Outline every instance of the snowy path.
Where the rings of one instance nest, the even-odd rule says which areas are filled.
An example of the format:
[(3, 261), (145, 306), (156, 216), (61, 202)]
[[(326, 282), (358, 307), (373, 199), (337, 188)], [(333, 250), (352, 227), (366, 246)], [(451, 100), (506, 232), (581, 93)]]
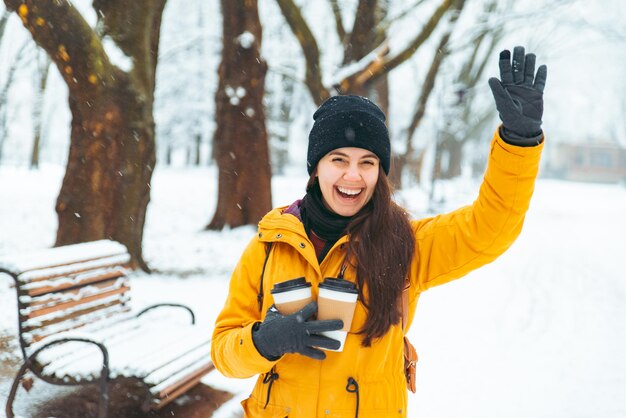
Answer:
[[(418, 367), (418, 394), (410, 396), (409, 416), (436, 418), (564, 417), (626, 417), (626, 308), (626, 274), (622, 265), (626, 257), (626, 191), (624, 187), (540, 181), (522, 236), (502, 258), (463, 279), (429, 291), (422, 296), (410, 334), (421, 358)], [(212, 212), (213, 172), (209, 169), (156, 171), (145, 236), (146, 256), (161, 275), (133, 278), (135, 307), (165, 300), (187, 302), (198, 311), (199, 321), (211, 326), (225, 295), (229, 273), (254, 230), (248, 227), (220, 233), (200, 232)], [(8, 248), (25, 249), (48, 246), (53, 242), (56, 225), (53, 205), (63, 173), (50, 167), (41, 173), (0, 168), (0, 195), (12, 198), (0, 201), (0, 252), (8, 252)], [(7, 277), (0, 278), (0, 335), (15, 332), (15, 297)], [(285, 204), (301, 194), (305, 178), (294, 176), (274, 180), (275, 204)], [(204, 381), (222, 385), (245, 396), (252, 381), (225, 380), (212, 375)], [(418, 193), (402, 192), (406, 206), (418, 209), (422, 206)], [(0, 352), (0, 363), (15, 354), (15, 346)], [(8, 382), (0, 379), (0, 402), (3, 406)], [(457, 200), (471, 201), (472, 195), (451, 196)], [(228, 407), (215, 416), (230, 416)], [(174, 278), (182, 273), (184, 280)]]
[(464, 279), (430, 291), (422, 296), (412, 333), (421, 355), (420, 391), (411, 404), (415, 416), (436, 417), (626, 417), (626, 289), (626, 275), (622, 264), (626, 255), (626, 189), (616, 187), (573, 184), (546, 181), (539, 184), (522, 236), (502, 258)]

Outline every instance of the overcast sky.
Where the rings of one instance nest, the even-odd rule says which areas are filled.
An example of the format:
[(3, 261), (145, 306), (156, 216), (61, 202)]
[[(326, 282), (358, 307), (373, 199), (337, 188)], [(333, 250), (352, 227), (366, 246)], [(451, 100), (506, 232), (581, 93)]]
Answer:
[[(524, 45), (537, 53), (539, 63), (546, 63), (549, 67), (543, 127), (553, 142), (568, 141), (618, 139), (626, 146), (626, 78), (623, 74), (626, 62), (626, 3), (622, 0), (518, 0), (513, 2), (515, 13), (525, 16), (516, 27), (508, 31), (499, 48)], [(271, 70), (280, 65), (280, 59), (289, 60), (303, 74), (303, 65), (299, 49), (273, 0), (260, 0), (259, 4), (264, 28), (264, 52)], [(430, 58), (421, 55), (394, 71), (392, 95), (392, 111), (391, 120), (404, 127), (410, 115), (418, 93), (414, 71), (424, 71)], [(67, 93), (59, 78), (57, 68), (52, 69), (48, 95), (53, 97), (48, 103), (48, 132), (59, 145), (47, 151), (53, 159), (62, 162), (69, 136), (69, 113), (67, 109)], [(26, 141), (17, 139), (31, 136), (30, 113), (30, 85), (35, 84), (29, 76), (22, 76), (13, 90), (12, 112), (21, 113), (20, 122), (13, 125), (13, 137), (5, 147), (5, 153), (21, 153), (19, 160), (27, 160), (30, 146)], [(326, 2), (301, 2), (306, 16), (313, 22), (312, 27), (324, 55), (323, 62), (334, 62), (327, 57), (340, 51), (333, 43), (334, 24), (328, 14), (330, 9)], [(185, 32), (188, 10), (183, 0), (168, 0), (162, 31)], [(405, 21), (395, 32), (395, 40), (401, 44), (402, 36), (412, 37), (439, 1), (429, 0), (419, 7), (420, 12)], [(16, 41), (2, 47), (0, 59), (8, 63), (16, 49), (28, 35), (14, 15), (9, 29)], [(209, 33), (207, 37), (213, 48), (220, 48), (219, 29), (221, 23), (216, 0), (211, 0), (207, 15)], [(90, 0), (76, 0), (77, 5), (90, 21), (95, 17)], [(497, 75), (497, 51), (486, 72), (487, 77)], [(309, 122), (311, 111), (307, 106), (307, 99), (297, 105), (302, 107), (303, 119)], [(465, 13), (471, 23), (471, 9), (484, 0), (469, 0)], [(481, 85), (480, 96), (492, 100), (486, 82)], [(161, 50), (166, 51), (177, 45), (167, 45), (168, 36), (163, 32)], [(357, 4), (357, 0), (345, 0), (340, 3), (346, 7)], [(283, 36), (276, 38), (276, 30), (271, 28), (282, 27)], [(4, 80), (6, 68), (3, 64), (0, 75), (0, 81)], [(206, 91), (206, 97), (212, 102), (214, 91)], [(213, 67), (205, 70), (217, 77)], [(187, 69), (177, 67), (181, 73)], [(347, 21), (351, 12), (345, 13)], [(161, 61), (160, 66), (168, 65)]]
[(626, 123), (623, 115), (626, 111), (626, 80), (624, 76), (626, 65), (626, 2), (618, 0), (603, 0), (594, 2), (584, 1), (576, 1), (570, 6), (561, 8), (562, 13), (551, 22), (551, 13), (547, 13), (546, 22), (542, 22), (536, 31), (541, 32), (545, 26), (547, 30), (541, 49), (545, 52), (549, 67), (549, 87), (546, 93), (546, 126), (555, 126), (555, 131), (577, 135), (583, 138), (593, 136), (603, 137), (617, 134), (626, 145)]

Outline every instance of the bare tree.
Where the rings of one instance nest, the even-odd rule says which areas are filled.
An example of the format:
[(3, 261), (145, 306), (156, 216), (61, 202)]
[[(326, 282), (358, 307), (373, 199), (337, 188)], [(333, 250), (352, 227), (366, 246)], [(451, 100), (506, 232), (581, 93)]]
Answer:
[[(479, 82), (483, 79), (484, 71), (489, 61), (493, 56), (494, 51), (504, 34), (504, 25), (497, 25), (491, 28), (488, 24), (483, 26), (476, 32), (468, 45), (465, 61), (456, 75), (452, 83), (455, 87), (456, 101), (445, 115), (446, 120), (442, 141), (436, 145), (441, 149), (437, 152), (446, 159), (446, 166), (437, 170), (441, 178), (447, 179), (456, 177), (460, 175), (463, 158), (463, 148), (470, 142), (475, 140), (493, 118), (494, 114), (491, 103), (485, 108), (480, 106), (475, 93)], [(501, 14), (507, 9), (501, 2), (498, 10), (498, 2), (494, 0), (486, 4), (483, 14), (479, 20), (486, 22), (490, 16)], [(441, 158), (435, 162), (441, 165)]]
[[(387, 41), (387, 29), (393, 20), (398, 19), (419, 6), (423, 1), (418, 1), (393, 18), (388, 15), (389, 0), (359, 0), (356, 10), (352, 29), (348, 31), (343, 25), (342, 12), (339, 2), (335, 0), (330, 0), (338, 36), (344, 47), (343, 66), (350, 64), (349, 71), (343, 69), (338, 81), (331, 86), (324, 86), (319, 62), (320, 56), (316, 41), (299, 9), (292, 0), (276, 0), (304, 53), (306, 65), (305, 83), (309, 89), (314, 101), (318, 105), (333, 93), (364, 95), (373, 98), (387, 115), (389, 107), (388, 86), (388, 74), (413, 56), (435, 31), (438, 26), (448, 15), (452, 27), (465, 3), (465, 0), (442, 0), (423, 26), (403, 49), (391, 53)], [(390, 180), (397, 187), (401, 186), (401, 175), (407, 159), (406, 155), (394, 156)], [(433, 67), (432, 80), (426, 80), (421, 99), (424, 107), (430, 95), (428, 83), (434, 84), (437, 69)], [(442, 42), (446, 43), (450, 36), (449, 30), (443, 35)], [(407, 153), (413, 152), (410, 148)]]
[(49, 69), (51, 65), (50, 59), (44, 54), (37, 54), (37, 63), (36, 80), (38, 88), (35, 94), (35, 101), (33, 107), (33, 116), (34, 134), (30, 165), (31, 169), (39, 167), (43, 125), (44, 123), (44, 116), (43, 112), (44, 106), (44, 100), (48, 77)]
[(218, 191), (218, 200), (215, 215), (206, 229), (221, 229), (225, 226), (237, 226), (257, 223), (265, 213), (271, 209), (271, 169), (269, 159), (268, 142), (263, 104), (264, 85), (267, 69), (267, 65), (260, 55), (262, 33), (256, 0), (222, 0), (223, 28), (223, 41), (222, 60), (219, 67), (219, 83), (216, 95), (216, 120), (217, 126), (213, 141), (213, 154), (219, 168)]
[[(8, 68), (6, 78), (4, 83), (0, 88), (0, 163), (2, 162), (3, 156), (4, 145), (9, 133), (10, 116), (9, 93), (19, 69), (23, 68), (33, 54), (32, 42), (24, 42), (19, 49), (14, 59)], [(4, 34), (4, 30), (6, 22), (6, 13), (0, 21), (0, 42)]]
[[(357, 8), (354, 19), (354, 23), (351, 32), (342, 27), (342, 12), (336, 0), (332, 0), (331, 4), (337, 27), (337, 34), (343, 45), (343, 66), (363, 60), (367, 55), (385, 42), (387, 38), (386, 25), (382, 24), (388, 16), (389, 0), (364, 0), (359, 2)], [(388, 116), (389, 104), (389, 89), (387, 72), (371, 83), (355, 83), (350, 91), (342, 91), (344, 87), (351, 88), (347, 84), (342, 87), (341, 83), (335, 86), (338, 92), (356, 94), (372, 98)]]
[(322, 78), (319, 48), (308, 24), (293, 0), (276, 0), (286, 20), (299, 43), (303, 52), (306, 63), (305, 83), (311, 93), (314, 102), (318, 105), (331, 95), (332, 89), (343, 94), (352, 93), (358, 94), (364, 92), (377, 81), (406, 61), (421, 47), (434, 31), (444, 16), (452, 7), (455, 2), (465, 0), (443, 0), (419, 32), (413, 38), (405, 48), (391, 55), (387, 44), (379, 38), (371, 36), (372, 22), (377, 22), (374, 13), (380, 12), (377, 0), (360, 0), (357, 9), (352, 30), (349, 34), (343, 27), (338, 11), (340, 10), (338, 4), (331, 3), (335, 16), (336, 25), (340, 39), (345, 39), (344, 46), (344, 62), (350, 62), (354, 57), (359, 57), (358, 65), (354, 65), (354, 70), (346, 74), (332, 86), (323, 86)]
[(421, 87), (420, 94), (418, 98), (413, 116), (409, 125), (405, 132), (405, 139), (406, 145), (404, 154), (394, 154), (395, 171), (395, 175), (392, 181), (398, 188), (402, 187), (402, 173), (408, 162), (412, 159), (410, 166), (415, 177), (419, 178), (424, 154), (422, 153), (415, 159), (414, 154), (413, 138), (425, 114), (426, 108), (435, 86), (435, 83), (441, 67), (445, 59), (450, 53), (448, 45), (457, 23), (460, 15), (465, 5), (465, 0), (455, 2), (451, 7), (448, 26), (441, 36), (436, 48), (430, 65)]
[[(9, 69), (9, 77), (0, 90), (0, 164), (2, 163), (2, 159), (4, 142), (8, 134), (7, 117), (7, 113), (8, 105), (7, 107), (8, 91), (11, 85), (10, 81), (13, 75), (11, 75), (15, 72)], [(10, 13), (8, 10), (4, 10), (0, 18), (0, 44), (4, 37), (6, 26)]]
[(162, 29), (162, 41), (163, 47), (159, 57), (158, 84), (155, 93), (156, 97), (155, 118), (159, 121), (156, 127), (157, 161), (170, 164), (174, 155), (186, 154), (186, 165), (198, 165), (208, 160), (205, 145), (210, 143), (210, 136), (213, 131), (214, 115), (214, 96), (206, 92), (215, 90), (217, 83), (213, 71), (208, 70), (220, 59), (219, 39), (212, 33), (211, 2), (191, 2), (185, 9), (169, 9), (170, 16), (165, 20)]
[(5, 32), (7, 23), (10, 16), (10, 11), (9, 11), (5, 9), (0, 17), (0, 40), (2, 40)]
[[(72, 115), (70, 148), (67, 169), (56, 205), (59, 220), (56, 245), (110, 238), (121, 242), (127, 246), (132, 256), (133, 265), (149, 270), (142, 257), (142, 241), (146, 210), (150, 194), (150, 182), (155, 162), (153, 104), (161, 19), (166, 0), (94, 0), (93, 5), (98, 17), (97, 32), (91, 28), (80, 13), (69, 0), (5, 0), (6, 7), (17, 13), (37, 44), (46, 51), (59, 70), (69, 90), (69, 105)], [(111, 40), (129, 59), (128, 69), (124, 70), (113, 64), (104, 49), (102, 37)]]
[[(295, 94), (296, 80), (288, 74), (269, 71), (266, 81), (265, 98), (265, 108), (267, 117), (267, 121), (271, 159), (272, 172), (275, 174), (284, 174), (284, 169), (289, 160), (289, 130), (294, 118)], [(294, 68), (289, 68), (293, 72)]]

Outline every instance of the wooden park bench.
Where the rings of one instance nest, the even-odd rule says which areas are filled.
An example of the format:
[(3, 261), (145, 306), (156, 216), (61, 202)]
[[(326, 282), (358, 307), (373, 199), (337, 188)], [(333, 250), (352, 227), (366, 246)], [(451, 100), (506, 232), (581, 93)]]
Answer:
[[(144, 399), (141, 407), (145, 411), (160, 409), (198, 383), (201, 378), (214, 368), (210, 355), (210, 329), (196, 326), (192, 310), (180, 304), (161, 304), (148, 307), (137, 313), (132, 312), (130, 306), (130, 285), (126, 273), (130, 257), (125, 246), (113, 241), (104, 240), (65, 246), (24, 254), (8, 259), (0, 256), (0, 273), (7, 273), (15, 279), (18, 301), (19, 340), (24, 361), (15, 378), (6, 403), (6, 413), (9, 418), (13, 418), (13, 402), (20, 383), (32, 381), (23, 377), (29, 370), (38, 377), (49, 383), (61, 385), (99, 384), (99, 418), (106, 418), (108, 409), (108, 383), (116, 379), (132, 381), (138, 386)], [(168, 309), (153, 310), (163, 306), (182, 308), (191, 313), (191, 325), (182, 320)]]

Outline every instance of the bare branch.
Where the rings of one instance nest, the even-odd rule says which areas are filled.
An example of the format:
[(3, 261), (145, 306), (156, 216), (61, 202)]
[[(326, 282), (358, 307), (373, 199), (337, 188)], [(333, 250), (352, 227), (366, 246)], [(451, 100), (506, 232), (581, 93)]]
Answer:
[[(458, 80), (465, 84), (466, 88), (470, 89), (475, 86), (482, 76), (493, 51), (503, 35), (504, 31), (504, 25), (499, 25), (491, 28), (483, 24), (480, 30), (471, 41), (473, 45), (467, 61), (459, 73)], [(498, 4), (498, 0), (493, 0), (485, 6), (481, 20), (486, 21), (497, 12)], [(483, 44), (489, 38), (489, 43), (487, 47), (482, 49), (481, 55), (481, 48)], [(506, 6), (500, 10), (507, 10)], [(477, 65), (477, 60), (480, 60)]]
[(358, 6), (356, 11), (353, 28), (345, 45), (343, 61), (344, 65), (354, 61), (357, 61), (364, 57), (374, 47), (373, 42), (375, 34), (374, 28), (376, 27), (375, 14), (377, 7), (377, 0), (359, 0)]
[(417, 0), (416, 2), (409, 6), (404, 9), (394, 16), (387, 19), (383, 22), (381, 22), (381, 29), (386, 32), (393, 23), (402, 19), (412, 12), (425, 2), (427, 0)]
[(341, 85), (347, 87), (347, 89), (354, 89), (358, 87), (351, 84), (357, 80), (363, 85), (369, 85), (378, 79), (391, 71), (409, 59), (428, 38), (433, 32), (447, 11), (451, 9), (456, 4), (460, 9), (466, 0), (443, 0), (439, 7), (435, 11), (421, 31), (406, 48), (394, 56), (372, 66), (367, 68), (367, 72), (351, 76), (347, 80), (341, 82)]
[[(489, 31), (502, 30), (506, 27), (508, 34), (515, 30), (527, 27), (529, 21), (536, 19), (544, 19), (545, 10), (541, 8), (536, 8), (521, 12), (514, 11), (515, 1), (507, 1), (498, 2), (498, 6), (499, 12), (495, 12), (490, 19), (483, 19), (477, 22), (472, 25), (472, 30), (465, 39), (459, 40), (450, 45), (450, 50), (457, 50), (465, 48), (469, 44), (481, 33), (485, 31)], [(550, 13), (558, 20), (560, 20), (561, 9), (572, 3), (574, 0), (552, 0), (550, 4)], [(563, 25), (569, 23), (570, 18), (558, 24)]]
[[(423, 28), (419, 35), (403, 50), (385, 63), (385, 70), (388, 72), (401, 64), (411, 57), (428, 38), (433, 32), (447, 11), (454, 5), (455, 1), (453, 0), (443, 0), (439, 7), (435, 11)], [(371, 78), (374, 79), (378, 77), (378, 73)], [(462, 5), (466, 0), (461, 0)]]
[(22, 67), (23, 62), (30, 62), (30, 57), (35, 49), (33, 43), (29, 41), (25, 41), (22, 45), (10, 66), (7, 72), (5, 83), (0, 90), (0, 163), (2, 160), (4, 144), (7, 137), (8, 129), (7, 120), (8, 114), (7, 110), (8, 94), (13, 83), (16, 71)]
[(609, 26), (605, 24), (593, 23), (584, 18), (580, 18), (578, 19), (569, 19), (565, 22), (563, 22), (564, 25), (568, 25), (579, 30), (582, 28), (593, 31), (608, 39), (622, 42), (626, 41), (626, 30), (623, 26), (618, 28)]
[(6, 80), (0, 91), (0, 106), (4, 106), (7, 101), (8, 92), (14, 80), (15, 74), (18, 69), (20, 69), (23, 63), (31, 61), (31, 56), (34, 50), (32, 42), (28, 41), (23, 43), (23, 44), (19, 49), (12, 64), (11, 65), (8, 70)]
[(484, 53), (483, 59), (481, 63), (478, 68), (471, 77), (468, 82), (468, 85), (475, 86), (480, 79), (483, 73), (490, 58), (491, 53), (495, 48), (498, 43), (501, 39), (504, 32), (503, 29), (501, 29), (494, 32), (491, 37), (490, 43), (488, 47)]
[[(103, 48), (100, 39), (69, 0), (59, 0), (52, 2), (48, 0), (4, 0), (7, 8), (16, 11), (25, 27), (30, 31), (35, 42), (46, 51), (59, 70), (70, 90), (75, 93), (78, 99), (86, 94), (91, 97), (95, 95), (102, 85), (112, 81), (112, 73), (114, 68), (109, 61), (108, 57)], [(55, 22), (64, 22), (63, 28), (54, 27)], [(89, 88), (77, 88), (86, 84)]]
[(337, 33), (341, 43), (344, 43), (347, 37), (346, 32), (344, 27), (340, 8), (337, 0), (330, 0), (331, 5), (335, 22)]
[(407, 129), (406, 138), (406, 150), (405, 152), (407, 156), (413, 153), (412, 137), (419, 126), (423, 118), (429, 98), (434, 88), (436, 78), (437, 74), (446, 54), (444, 49), (449, 37), (449, 34), (445, 34), (442, 38), (438, 46), (426, 76), (422, 84), (419, 98), (417, 103), (416, 110)]
[(352, 91), (364, 85), (374, 73), (379, 71), (384, 64), (384, 58), (389, 52), (389, 47), (386, 41), (369, 54), (364, 57), (359, 61), (348, 66), (337, 76), (337, 80), (332, 86), (340, 93), (344, 93), (348, 91)]
[(412, 141), (412, 137), (419, 126), (424, 115), (429, 98), (434, 88), (437, 75), (444, 60), (449, 53), (446, 48), (457, 22), (465, 2), (463, 1), (455, 4), (453, 9), (457, 12), (450, 16), (450, 23), (447, 30), (442, 36), (439, 43), (421, 89), (420, 96), (416, 107), (416, 111), (407, 130), (406, 142), (406, 150), (405, 154), (408, 156), (412, 154), (413, 150)]
[(2, 14), (0, 18), (0, 40), (2, 39), (5, 31), (7, 22), (10, 15), (10, 11), (6, 9), (5, 9)]
[[(133, 58), (135, 64), (131, 70), (134, 78), (141, 81), (142, 86), (147, 93), (154, 92), (156, 67), (158, 60), (158, 54), (161, 19), (166, 0), (134, 0), (130, 2), (126, 0), (94, 0), (93, 5), (98, 17), (98, 25), (102, 32), (102, 36), (107, 35), (111, 37), (116, 44), (126, 55)], [(149, 49), (144, 47), (150, 45)]]
[[(464, 65), (460, 73), (459, 80), (466, 80), (466, 84), (470, 85), (468, 81), (472, 78), (471, 75), (482, 44), (488, 34), (492, 32), (486, 28), (479, 32), (478, 36), (473, 39), (473, 50), (469, 57), (469, 59)], [(490, 3), (486, 5), (486, 6), (482, 15), (486, 17), (492, 14), (495, 10), (497, 6), (497, 2), (495, 0)], [(495, 29), (496, 32), (500, 31), (501, 26), (497, 29)]]
[(319, 105), (330, 96), (330, 92), (323, 86), (320, 65), (320, 52), (316, 41), (301, 13), (299, 9), (292, 0), (276, 0), (286, 20), (299, 43), (305, 56), (306, 66), (305, 82), (310, 92), (315, 103)]

